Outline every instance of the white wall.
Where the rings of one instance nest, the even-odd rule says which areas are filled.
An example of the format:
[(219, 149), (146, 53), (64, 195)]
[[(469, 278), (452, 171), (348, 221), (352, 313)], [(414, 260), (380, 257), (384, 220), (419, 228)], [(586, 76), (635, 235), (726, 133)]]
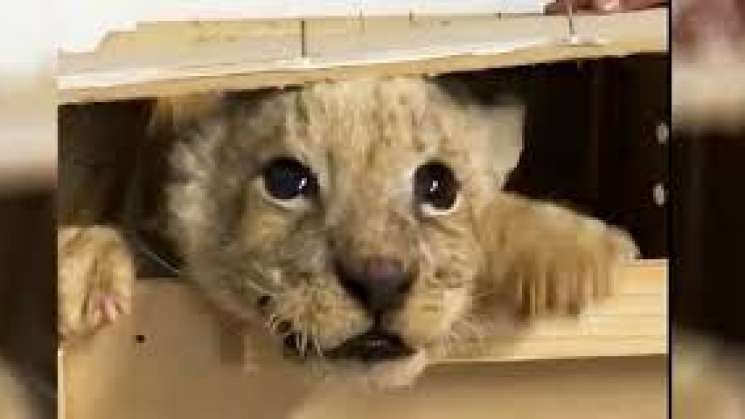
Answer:
[(508, 12), (540, 12), (547, 0), (314, 0), (310, 1), (298, 0), (256, 0), (252, 1), (208, 0), (132, 0), (116, 2), (96, 0), (67, 0), (63, 14), (66, 28), (64, 32), (63, 47), (72, 50), (89, 49), (92, 43), (111, 27), (127, 28), (137, 21), (206, 18), (235, 18), (321, 16), (357, 15), (361, 12), (367, 15), (394, 14), (404, 15), (412, 11), (416, 13), (485, 13)]
[(58, 47), (70, 51), (85, 51), (93, 49), (104, 34), (111, 30), (130, 30), (137, 21), (182, 19), (247, 18), (274, 18), (281, 17), (357, 15), (361, 12), (367, 15), (396, 14), (404, 15), (410, 12), (426, 14), (491, 13), (502, 12), (527, 13), (540, 13), (548, 0), (127, 0), (123, 1), (95, 0), (17, 0), (5, 3), (0, 19), (0, 74), (13, 67), (25, 72), (30, 66), (49, 61)]

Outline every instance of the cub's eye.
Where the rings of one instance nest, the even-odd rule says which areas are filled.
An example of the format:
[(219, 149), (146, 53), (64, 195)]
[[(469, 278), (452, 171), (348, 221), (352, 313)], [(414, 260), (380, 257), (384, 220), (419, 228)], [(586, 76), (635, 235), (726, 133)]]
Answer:
[(316, 194), (318, 186), (316, 178), (309, 168), (296, 160), (289, 158), (278, 158), (269, 162), (263, 170), (262, 174), (266, 190), (273, 198), (281, 200), (289, 200), (301, 196), (311, 196)]
[(419, 167), (415, 172), (414, 187), (415, 196), (419, 204), (427, 203), (437, 210), (447, 210), (453, 207), (456, 201), (459, 185), (452, 170), (444, 164), (440, 162), (429, 162)]

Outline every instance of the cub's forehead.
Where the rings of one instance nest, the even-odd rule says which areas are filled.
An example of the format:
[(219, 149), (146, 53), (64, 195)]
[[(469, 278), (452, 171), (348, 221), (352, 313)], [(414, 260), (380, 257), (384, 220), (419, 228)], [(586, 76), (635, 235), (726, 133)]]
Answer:
[[(321, 159), (348, 162), (373, 164), (392, 160), (422, 159), (427, 157), (456, 158), (467, 148), (467, 141), (462, 135), (466, 129), (464, 114), (437, 86), (420, 78), (395, 78), (391, 79), (366, 79), (328, 83), (319, 83), (279, 92), (265, 99), (253, 118), (267, 135), (255, 146), (275, 154), (283, 152), (314, 161)], [(250, 131), (255, 135), (257, 131), (254, 126)]]
[[(306, 120), (305, 131), (297, 136), (298, 147), (311, 146), (306, 152), (312, 155), (314, 150), (324, 150), (329, 157), (341, 162), (346, 161), (364, 163), (372, 165), (389, 163), (393, 160), (403, 160), (441, 153), (448, 140), (447, 122), (434, 114), (446, 114), (441, 108), (449, 105), (438, 93), (434, 87), (419, 79), (393, 79), (389, 80), (370, 80), (316, 85), (299, 93), (299, 111)], [(447, 119), (454, 119), (457, 115), (449, 114)], [(292, 141), (295, 137), (291, 136), (287, 139)]]
[(478, 179), (484, 190), (503, 186), (507, 175), (517, 164), (522, 147), (523, 108), (519, 105), (479, 106), (467, 96), (455, 98), (434, 82), (417, 77), (379, 79), (361, 79), (310, 84), (301, 87), (246, 95), (235, 101), (226, 101), (232, 110), (217, 117), (222, 131), (213, 137), (224, 140), (219, 148), (224, 159), (232, 161), (244, 171), (249, 167), (253, 173), (269, 160), (279, 156), (295, 158), (305, 163), (318, 173), (349, 174), (356, 171), (377, 171), (383, 173), (407, 173), (429, 160), (439, 160), (448, 165), (464, 178)]

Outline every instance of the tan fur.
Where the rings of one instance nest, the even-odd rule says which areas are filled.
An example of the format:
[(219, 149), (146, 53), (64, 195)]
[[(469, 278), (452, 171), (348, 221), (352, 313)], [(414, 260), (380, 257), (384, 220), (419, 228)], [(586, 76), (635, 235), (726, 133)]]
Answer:
[[(614, 268), (636, 251), (627, 234), (551, 204), (535, 202), (500, 191), (509, 172), (516, 166), (521, 149), (522, 109), (517, 105), (488, 109), (455, 101), (435, 84), (414, 77), (323, 83), (271, 93), (214, 96), (194, 113), (193, 101), (164, 103), (158, 114), (179, 129), (178, 143), (170, 158), (174, 176), (167, 186), (169, 233), (186, 262), (187, 275), (224, 311), (281, 339), (278, 325), (287, 319), (301, 338), (300, 349), (312, 353), (328, 349), (369, 328), (372, 320), (338, 283), (331, 261), (334, 256), (354, 264), (371, 257), (396, 257), (418, 274), (403, 308), (385, 318), (387, 326), (418, 351), (408, 359), (365, 367), (349, 365), (345, 369), (383, 386), (409, 383), (426, 365), (428, 354), (443, 354), (454, 341), (478, 336), (490, 320), (489, 296), (506, 295), (527, 314), (576, 311), (591, 297), (609, 294)], [(290, 156), (310, 166), (320, 181), (319, 201), (277, 202), (265, 192), (260, 174), (264, 163), (277, 156)], [(461, 187), (455, 208), (442, 212), (413, 204), (412, 177), (417, 167), (435, 158), (454, 170)], [(123, 251), (114, 256), (80, 255), (62, 245), (63, 259), (98, 258), (122, 262)], [(100, 285), (102, 276), (130, 286), (130, 280), (103, 271), (97, 280), (76, 273), (77, 279)], [(272, 297), (269, 307), (257, 309), (257, 300), (265, 294)], [(98, 234), (88, 234), (89, 239), (112, 244), (112, 237), (94, 239)]]
[(135, 273), (132, 257), (118, 231), (110, 227), (102, 226), (73, 227), (69, 226), (61, 229), (58, 235), (58, 293), (59, 297), (58, 312), (58, 326), (62, 338), (68, 340), (72, 337), (88, 335), (106, 323), (114, 321), (118, 315), (129, 312), (132, 289)]

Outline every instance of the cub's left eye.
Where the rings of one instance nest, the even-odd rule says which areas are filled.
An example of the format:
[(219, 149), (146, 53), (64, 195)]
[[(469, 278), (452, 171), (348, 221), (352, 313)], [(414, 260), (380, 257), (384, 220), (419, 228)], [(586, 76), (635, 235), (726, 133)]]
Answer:
[(443, 211), (452, 208), (455, 204), (459, 188), (459, 184), (452, 170), (443, 163), (434, 161), (427, 163), (419, 167), (415, 172), (414, 187), (415, 196), (419, 204), (428, 204), (434, 209)]
[(265, 167), (262, 174), (266, 191), (274, 198), (280, 200), (289, 200), (303, 196), (308, 197), (317, 194), (318, 186), (316, 177), (309, 168), (296, 160), (284, 157), (271, 160)]

